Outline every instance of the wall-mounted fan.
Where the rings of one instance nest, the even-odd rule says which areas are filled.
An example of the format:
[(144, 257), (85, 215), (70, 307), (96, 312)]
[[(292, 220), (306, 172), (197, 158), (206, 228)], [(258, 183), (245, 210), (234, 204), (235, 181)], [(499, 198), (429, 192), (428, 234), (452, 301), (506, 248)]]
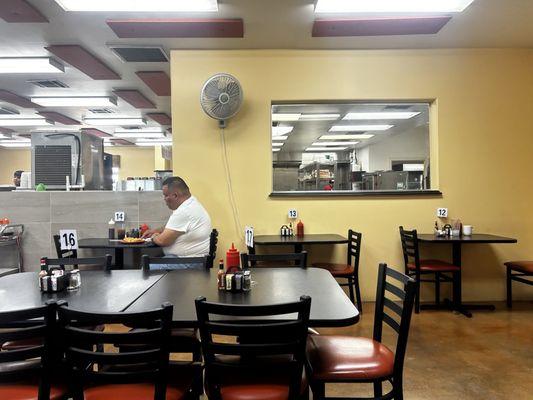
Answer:
[(235, 115), (239, 110), (243, 101), (243, 92), (240, 84), (235, 77), (224, 73), (219, 73), (209, 78), (205, 83), (201, 91), (200, 101), (202, 108), (207, 115), (219, 121), (220, 128), (225, 128), (227, 120)]

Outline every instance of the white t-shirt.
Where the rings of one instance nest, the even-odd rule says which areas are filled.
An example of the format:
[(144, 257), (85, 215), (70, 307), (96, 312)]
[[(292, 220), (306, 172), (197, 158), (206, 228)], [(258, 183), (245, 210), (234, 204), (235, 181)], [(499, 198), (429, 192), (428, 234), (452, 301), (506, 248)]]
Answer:
[(176, 240), (172, 245), (163, 248), (165, 255), (172, 255), (180, 257), (199, 257), (209, 255), (209, 250), (210, 234), (212, 230), (211, 221), (207, 212), (194, 196), (192, 196), (184, 202), (173, 212), (168, 221), (165, 228), (183, 233)]

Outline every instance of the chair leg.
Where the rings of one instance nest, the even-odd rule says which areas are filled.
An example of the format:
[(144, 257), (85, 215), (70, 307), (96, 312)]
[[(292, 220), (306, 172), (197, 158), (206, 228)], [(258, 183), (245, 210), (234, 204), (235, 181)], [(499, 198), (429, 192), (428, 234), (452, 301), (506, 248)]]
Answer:
[(373, 382), (374, 390), (374, 397), (377, 398), (381, 397), (382, 395), (382, 382), (380, 381), (376, 381), (378, 382)]
[(348, 282), (349, 292), (350, 300), (351, 300), (354, 305), (355, 303), (354, 290), (353, 285), (354, 287), (354, 283), (352, 278), (348, 278)]
[(360, 290), (359, 281), (357, 278), (354, 282), (355, 289), (357, 302), (357, 307), (361, 315), (363, 312), (362, 302)]
[(439, 272), (438, 271), (435, 275), (435, 302), (438, 306), (440, 303), (440, 280), (441, 276)]
[(325, 399), (325, 383), (321, 382), (314, 382), (311, 387), (311, 389), (313, 393), (313, 400), (321, 400)]
[(510, 267), (507, 267), (506, 277), (507, 285), (506, 283), (507, 293), (507, 306), (508, 308), (512, 308), (512, 285), (511, 272), (512, 272)]
[(418, 314), (420, 313), (420, 280), (418, 276), (416, 279), (415, 285), (416, 285), (415, 304), (415, 313)]

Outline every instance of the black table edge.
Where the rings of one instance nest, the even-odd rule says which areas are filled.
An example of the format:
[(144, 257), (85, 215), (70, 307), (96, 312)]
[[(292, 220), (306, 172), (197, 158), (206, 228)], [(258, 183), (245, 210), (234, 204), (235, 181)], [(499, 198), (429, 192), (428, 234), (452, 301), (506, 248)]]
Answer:
[(390, 197), (414, 197), (412, 198), (421, 197), (442, 197), (442, 192), (439, 190), (404, 190), (392, 191), (385, 190), (363, 191), (334, 191), (274, 191), (269, 194), (270, 198), (302, 197), (383, 197), (387, 198)]

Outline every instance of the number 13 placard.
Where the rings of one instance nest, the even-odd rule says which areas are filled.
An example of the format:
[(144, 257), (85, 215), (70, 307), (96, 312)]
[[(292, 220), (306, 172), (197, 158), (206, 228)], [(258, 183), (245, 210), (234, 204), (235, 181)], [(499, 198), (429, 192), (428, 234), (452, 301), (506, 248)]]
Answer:
[(78, 248), (78, 244), (77, 231), (75, 230), (60, 230), (59, 234), (60, 238), (61, 251), (62, 250), (77, 250)]

